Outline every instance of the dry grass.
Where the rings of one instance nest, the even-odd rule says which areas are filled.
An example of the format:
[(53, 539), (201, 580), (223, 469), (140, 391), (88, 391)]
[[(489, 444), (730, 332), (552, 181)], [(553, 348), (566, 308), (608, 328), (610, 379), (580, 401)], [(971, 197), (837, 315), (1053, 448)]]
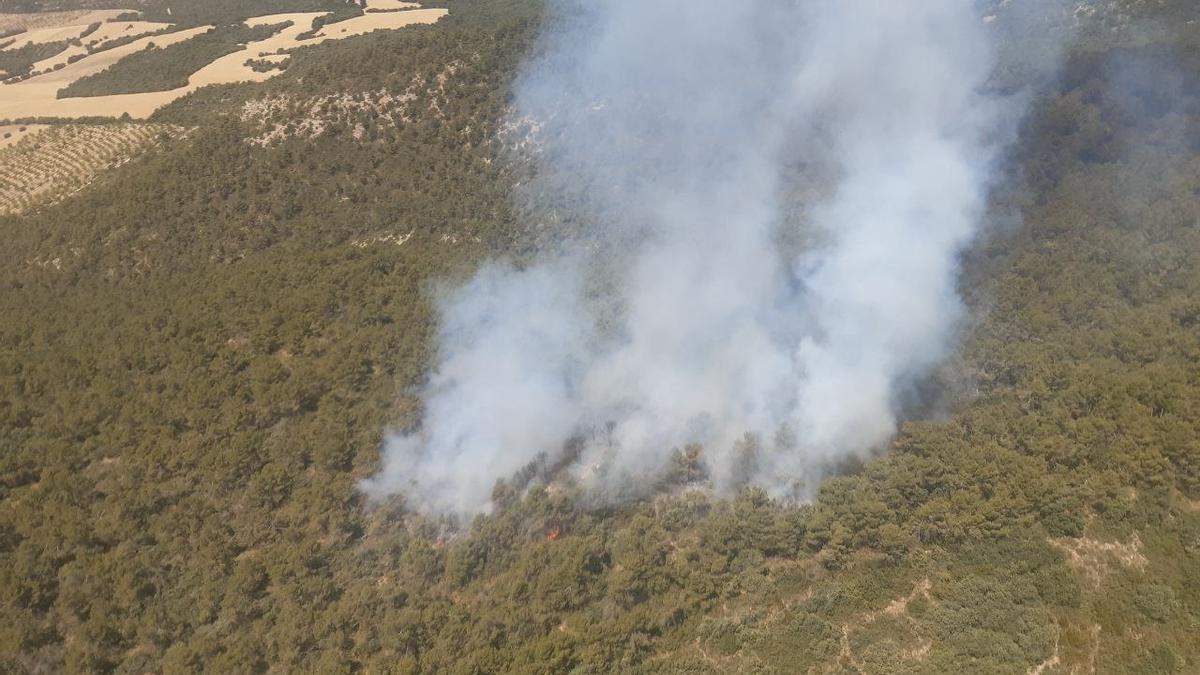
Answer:
[(1128, 543), (1106, 542), (1089, 538), (1072, 538), (1052, 539), (1048, 542), (1068, 554), (1068, 564), (1081, 573), (1090, 581), (1093, 587), (1098, 587), (1109, 573), (1111, 564), (1115, 563), (1122, 566), (1142, 570), (1149, 562), (1141, 552), (1142, 544), (1138, 535), (1134, 532)]
[(169, 125), (155, 124), (116, 124), (112, 125), (66, 125), (43, 128), (35, 133), (28, 132), (15, 142), (0, 148), (0, 213), (15, 214), (56, 201), (87, 186), (104, 170), (124, 163), (153, 144), (161, 133), (178, 134), (183, 130)]

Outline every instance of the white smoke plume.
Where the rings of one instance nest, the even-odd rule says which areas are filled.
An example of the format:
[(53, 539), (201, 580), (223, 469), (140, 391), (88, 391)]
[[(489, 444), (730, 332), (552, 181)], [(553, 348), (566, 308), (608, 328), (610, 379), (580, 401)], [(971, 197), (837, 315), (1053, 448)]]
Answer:
[(517, 86), (517, 116), (535, 125), (543, 176), (527, 196), (580, 212), (571, 240), (526, 268), (493, 264), (441, 301), (440, 358), (422, 395), (426, 409), (419, 429), (387, 440), (381, 472), (362, 485), (370, 495), (404, 492), (418, 506), (434, 512), (469, 514), (488, 511), (493, 485), (541, 457), (566, 464), (566, 472), (607, 495), (637, 490), (653, 482), (684, 445), (700, 444), (712, 484), (719, 491), (748, 480), (781, 495), (796, 495), (838, 459), (878, 449), (896, 431), (898, 397), (951, 351), (962, 308), (956, 289), (958, 255), (979, 229), (994, 166), (1012, 127), (1013, 103), (984, 89), (996, 63), (987, 26), (969, 1), (879, 2), (875, 0), (604, 0), (551, 0), (552, 20)]

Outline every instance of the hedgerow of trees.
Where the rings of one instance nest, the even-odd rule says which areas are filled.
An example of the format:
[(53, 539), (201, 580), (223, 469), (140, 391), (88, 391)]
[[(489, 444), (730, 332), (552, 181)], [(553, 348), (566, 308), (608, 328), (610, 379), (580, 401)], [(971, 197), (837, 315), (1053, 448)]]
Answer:
[(75, 80), (57, 92), (57, 98), (97, 96), (171, 90), (186, 86), (191, 75), (220, 57), (240, 50), (246, 43), (265, 39), (279, 30), (279, 25), (264, 25), (249, 27), (242, 23), (218, 27), (207, 33), (161, 48), (151, 42), (147, 48), (129, 55), (100, 72)]

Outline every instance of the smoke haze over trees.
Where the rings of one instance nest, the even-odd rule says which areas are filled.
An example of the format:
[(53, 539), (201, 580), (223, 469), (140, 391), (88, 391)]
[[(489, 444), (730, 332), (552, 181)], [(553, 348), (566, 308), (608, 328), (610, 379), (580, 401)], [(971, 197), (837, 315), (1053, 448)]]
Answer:
[[(978, 232), (993, 171), (1020, 114), (1017, 100), (984, 89), (996, 66), (992, 32), (970, 4), (951, 0), (881, 5), (875, 2), (744, 2), (731, 6), (678, 1), (585, 3), (555, 2), (537, 54), (519, 75), (514, 126), (525, 127), (543, 172), (523, 194), (537, 215), (539, 199), (553, 206), (557, 217), (588, 221), (529, 267), (488, 266), (471, 282), (441, 299), (440, 360), (423, 395), (427, 412), (420, 429), (388, 441), (383, 473), (365, 485), (374, 494), (403, 490), (434, 511), (473, 513), (487, 508), (492, 485), (544, 455), (556, 462), (571, 438), (582, 439), (571, 469), (578, 479), (610, 494), (635, 494), (659, 477), (682, 447), (699, 444), (710, 479), (724, 493), (748, 479), (778, 496), (809, 494), (830, 464), (881, 446), (895, 430), (899, 400), (952, 349), (962, 310), (956, 287), (959, 254)], [(787, 217), (784, 176), (789, 171), (823, 184), (798, 217)]]

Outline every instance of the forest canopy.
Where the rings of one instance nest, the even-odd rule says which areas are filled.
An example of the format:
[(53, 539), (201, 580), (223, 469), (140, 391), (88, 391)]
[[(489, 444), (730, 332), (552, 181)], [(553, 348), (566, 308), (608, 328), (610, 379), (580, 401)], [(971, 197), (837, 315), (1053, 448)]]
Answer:
[[(936, 373), (937, 385), (955, 394), (943, 409), (905, 423), (886, 453), (841, 467), (807, 504), (774, 499), (751, 487), (725, 499), (693, 488), (704, 454), (684, 447), (659, 494), (620, 505), (598, 504), (570, 486), (500, 481), (489, 514), (464, 523), (422, 515), (399, 497), (369, 505), (355, 484), (377, 470), (383, 435), (420, 419), (414, 390), (428, 375), (437, 327), (430, 289), (468, 276), (486, 258), (524, 259), (545, 240), (511, 196), (532, 168), (510, 162), (497, 141), (517, 68), (534, 48), (544, 7), (537, 0), (446, 1), (451, 13), (437, 24), (377, 33), (299, 51), (287, 71), (268, 83), (205, 88), (157, 112), (155, 120), (191, 128), (59, 203), (0, 221), (0, 669), (15, 672), (398, 672), (413, 673), (1024, 672), (1041, 664), (1087, 672), (1187, 673), (1200, 668), (1200, 162), (1200, 41), (1195, 23), (1121, 33), (1068, 54), (1061, 75), (1038, 91), (989, 208), (990, 231), (967, 252), (960, 286), (972, 313), (960, 354)], [(322, 7), (318, 0), (172, 4), (176, 22)]]

